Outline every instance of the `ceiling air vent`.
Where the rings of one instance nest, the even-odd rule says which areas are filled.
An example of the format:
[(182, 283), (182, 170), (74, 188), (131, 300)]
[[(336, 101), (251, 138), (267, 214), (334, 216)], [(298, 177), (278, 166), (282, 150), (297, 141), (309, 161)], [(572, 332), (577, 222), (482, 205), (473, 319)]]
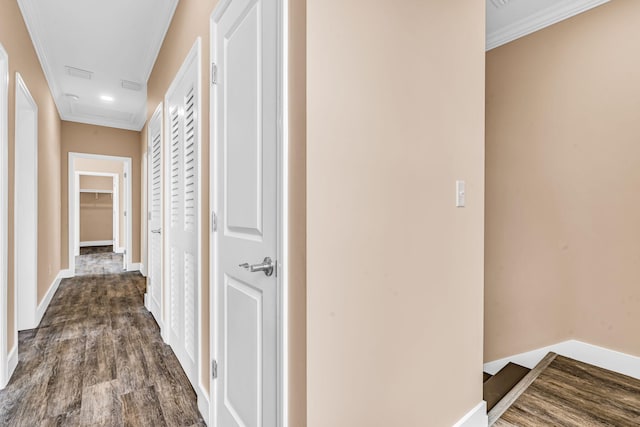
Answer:
[(510, 0), (491, 0), (491, 2), (494, 6), (494, 7), (499, 9), (508, 4)]
[(65, 66), (66, 71), (69, 76), (90, 80), (92, 79), (93, 72), (73, 67), (69, 66)]
[(142, 87), (142, 84), (135, 82), (126, 80), (122, 79), (124, 80), (121, 80), (122, 84), (122, 88), (135, 91), (141, 91)]

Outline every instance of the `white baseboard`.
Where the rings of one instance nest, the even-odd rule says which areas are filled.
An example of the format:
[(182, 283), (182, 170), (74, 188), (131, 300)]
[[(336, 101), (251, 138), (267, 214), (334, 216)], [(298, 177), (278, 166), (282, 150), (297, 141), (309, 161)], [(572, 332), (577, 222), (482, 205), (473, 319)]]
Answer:
[(125, 250), (125, 248), (123, 247), (114, 247), (114, 251), (115, 253), (124, 254)]
[(197, 402), (198, 408), (204, 420), (207, 425), (211, 425), (209, 417), (209, 407), (210, 409), (209, 400), (209, 396), (206, 392), (201, 383), (198, 388), (197, 397)]
[(145, 277), (147, 277), (147, 273), (145, 265), (142, 263), (140, 263), (140, 270), (139, 270), (141, 274)]
[(553, 352), (586, 363), (639, 379), (640, 379), (640, 357), (634, 356), (575, 340), (569, 340), (560, 343), (501, 359), (484, 364), (484, 371), (493, 375), (508, 363), (512, 362), (532, 369), (548, 352)]
[(18, 346), (16, 342), (13, 348), (8, 354), (6, 359), (7, 365), (2, 367), (2, 375), (0, 375), (0, 390), (4, 389), (8, 384), (18, 364)]
[(90, 241), (80, 242), (79, 245), (81, 247), (85, 247), (104, 246), (108, 246), (113, 245), (113, 240), (104, 240), (100, 241)]
[(61, 281), (64, 277), (62, 275), (63, 271), (68, 273), (68, 270), (60, 270), (49, 288), (43, 299), (37, 307), (36, 312), (36, 328), (38, 324), (39, 325), (54, 295), (58, 288)]
[(486, 405), (486, 401), (482, 401), (470, 411), (461, 419), (452, 427), (488, 427), (488, 419)]
[(131, 272), (134, 271), (140, 271), (141, 267), (141, 264), (139, 263), (130, 263), (127, 267), (127, 271)]
[(75, 274), (69, 269), (63, 269), (65, 270), (61, 270), (59, 274), (59, 277), (63, 279), (66, 278), (71, 278), (75, 276)]

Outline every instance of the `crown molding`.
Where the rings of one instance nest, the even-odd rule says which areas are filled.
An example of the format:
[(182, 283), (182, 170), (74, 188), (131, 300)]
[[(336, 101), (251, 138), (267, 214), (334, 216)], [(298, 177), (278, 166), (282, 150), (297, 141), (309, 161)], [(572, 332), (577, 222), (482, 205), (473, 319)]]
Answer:
[(486, 50), (488, 51), (495, 48), (564, 20), (568, 19), (579, 14), (606, 3), (611, 0), (565, 0), (559, 2), (552, 6), (526, 18), (517, 21), (496, 31), (487, 34), (486, 41)]

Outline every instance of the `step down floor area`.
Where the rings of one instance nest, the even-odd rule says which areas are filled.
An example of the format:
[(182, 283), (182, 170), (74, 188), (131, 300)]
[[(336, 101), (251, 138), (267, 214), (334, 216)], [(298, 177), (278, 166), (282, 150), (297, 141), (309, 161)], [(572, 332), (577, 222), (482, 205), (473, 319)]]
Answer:
[(487, 403), (487, 410), (489, 411), (517, 384), (530, 372), (530, 369), (513, 363), (509, 363), (494, 375), (483, 373), (484, 378), (483, 393), (483, 398)]
[[(553, 353), (549, 353), (532, 371), (516, 389), (522, 389), (505, 411), (494, 418), (496, 427), (522, 427), (555, 426), (582, 427), (613, 426), (623, 427), (640, 426), (640, 380)], [(490, 425), (492, 421), (492, 414), (489, 414)], [(542, 369), (538, 369), (540, 365), (544, 365)]]

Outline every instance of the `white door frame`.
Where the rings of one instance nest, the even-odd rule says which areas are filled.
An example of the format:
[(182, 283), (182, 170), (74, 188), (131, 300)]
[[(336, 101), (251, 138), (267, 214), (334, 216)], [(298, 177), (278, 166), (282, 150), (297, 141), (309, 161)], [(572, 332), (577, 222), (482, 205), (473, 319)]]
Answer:
[[(193, 45), (175, 76), (164, 97), (163, 138), (163, 174), (162, 178), (164, 190), (163, 197), (163, 256), (170, 254), (170, 238), (169, 225), (171, 196), (169, 175), (171, 170), (171, 148), (169, 109), (171, 96), (189, 69), (189, 65), (194, 61), (196, 62), (197, 75), (196, 80), (197, 113), (197, 137), (195, 143), (197, 148), (196, 205), (197, 219), (196, 223), (197, 249), (196, 296), (197, 300), (196, 323), (196, 384), (192, 384), (198, 396), (198, 408), (209, 399), (202, 381), (202, 262), (202, 232), (203, 228), (202, 209), (202, 92), (202, 63), (201, 38), (197, 37)], [(163, 321), (165, 327), (161, 332), (163, 340), (171, 345), (170, 320), (172, 314), (170, 300), (170, 262), (163, 262), (163, 271), (165, 279), (163, 292), (164, 304), (163, 311), (166, 315)]]
[(80, 234), (80, 208), (79, 195), (81, 191), (79, 183), (81, 176), (111, 177), (112, 179), (113, 190), (111, 191), (112, 197), (112, 215), (113, 219), (112, 236), (112, 243), (114, 250), (118, 242), (120, 229), (119, 200), (119, 174), (113, 173), (106, 173), (87, 171), (79, 171), (75, 170), (76, 194), (73, 195), (76, 199), (76, 207), (75, 218), (79, 219), (75, 221), (76, 231), (75, 254), (79, 256), (79, 248), (81, 247)]
[(75, 159), (79, 158), (103, 160), (114, 161), (120, 161), (124, 163), (124, 170), (127, 176), (124, 185), (124, 210), (126, 211), (125, 222), (125, 252), (124, 259), (127, 269), (131, 269), (132, 265), (131, 259), (132, 255), (132, 187), (131, 164), (133, 160), (129, 157), (124, 157), (73, 152), (69, 152), (68, 165), (68, 214), (69, 220), (68, 231), (69, 277), (75, 276), (75, 259), (77, 236), (79, 236), (79, 218), (78, 211), (79, 199), (77, 189), (80, 183), (76, 182)]
[[(277, 240), (277, 253), (278, 323), (278, 361), (279, 371), (277, 375), (278, 399), (278, 417), (277, 426), (282, 427), (289, 427), (289, 310), (289, 262), (289, 221), (288, 217), (289, 197), (288, 189), (289, 141), (289, 113), (288, 68), (289, 64), (288, 49), (289, 6), (287, 1), (276, 0), (278, 9), (278, 56), (277, 65), (278, 90), (277, 115), (279, 124), (277, 142), (278, 149), (277, 180), (278, 205), (277, 220), (278, 233)], [(210, 129), (210, 204), (211, 208), (209, 276), (210, 284), (210, 365), (218, 358), (218, 339), (215, 310), (217, 304), (220, 286), (216, 274), (218, 266), (217, 255), (218, 241), (213, 219), (218, 206), (218, 199), (214, 168), (217, 149), (215, 110), (213, 106), (216, 98), (215, 84), (210, 83), (210, 109), (209, 113)], [(210, 58), (213, 63), (215, 57), (214, 22), (227, 8), (233, 0), (221, 0), (210, 15)], [(208, 425), (217, 427), (217, 416), (216, 399), (211, 397)], [(214, 396), (215, 380), (210, 374), (210, 395)]]
[[(38, 237), (38, 165), (38, 107), (20, 74), (16, 72), (15, 113), (15, 149), (14, 164), (21, 156), (17, 153), (24, 149), (33, 151), (35, 155), (34, 162), (33, 178), (36, 188), (35, 194), (24, 194), (19, 187), (21, 179), (20, 175), (29, 171), (29, 168), (15, 167), (14, 201), (14, 293), (16, 300), (15, 310), (17, 329), (22, 330), (36, 328), (38, 323), (37, 314), (37, 259)], [(27, 231), (30, 224), (21, 224), (18, 200), (19, 196), (24, 197), (32, 197), (35, 217), (34, 234), (30, 247), (34, 250), (28, 261), (29, 269), (33, 269), (34, 283), (27, 286), (23, 283), (18, 284), (21, 280), (21, 274), (28, 269), (20, 265), (23, 260), (19, 255), (19, 243), (22, 239), (17, 239)], [(21, 127), (19, 123), (22, 110), (21, 106), (26, 104), (31, 114), (35, 116), (33, 133), (35, 146), (28, 147), (21, 143), (19, 135)]]
[[(152, 152), (152, 140), (153, 136), (150, 124), (155, 120), (159, 120), (160, 134), (160, 154), (161, 158), (160, 189), (160, 226), (161, 234), (164, 226), (164, 176), (163, 170), (164, 166), (164, 148), (163, 107), (162, 101), (156, 108), (151, 118), (148, 122), (147, 133), (147, 156), (145, 156), (147, 167), (147, 176), (145, 177), (146, 199), (146, 208), (143, 220), (146, 225), (146, 252), (147, 288), (145, 296), (145, 306), (150, 312), (153, 297), (150, 292), (149, 279), (153, 275), (150, 261), (151, 243), (152, 234), (150, 224), (151, 219), (152, 175), (153, 171)], [(160, 319), (156, 319), (161, 331), (161, 335), (165, 343), (168, 343), (168, 335), (165, 330), (165, 305), (166, 297), (164, 291), (164, 249), (165, 242), (162, 233), (160, 239), (160, 277), (154, 279), (160, 287)]]
[(8, 285), (8, 179), (8, 96), (9, 75), (8, 55), (0, 42), (0, 297), (0, 390), (6, 386), (15, 368), (15, 364), (10, 368), (9, 364), (8, 333), (14, 333), (14, 349), (17, 350), (17, 328), (14, 332), (8, 330), (8, 303), (7, 299)]

